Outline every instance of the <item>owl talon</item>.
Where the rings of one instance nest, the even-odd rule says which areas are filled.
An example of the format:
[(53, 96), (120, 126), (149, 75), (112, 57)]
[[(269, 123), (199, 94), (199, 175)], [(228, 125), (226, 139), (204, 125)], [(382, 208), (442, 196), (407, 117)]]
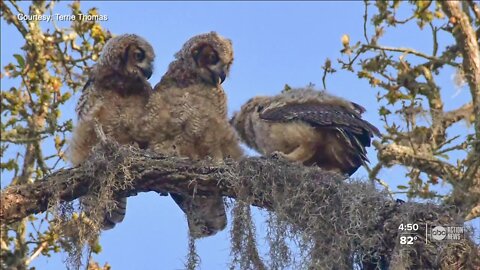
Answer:
[(271, 156), (271, 158), (279, 160), (277, 159), (280, 159), (289, 160), (287, 155), (282, 152), (278, 151), (274, 151), (270, 156)]

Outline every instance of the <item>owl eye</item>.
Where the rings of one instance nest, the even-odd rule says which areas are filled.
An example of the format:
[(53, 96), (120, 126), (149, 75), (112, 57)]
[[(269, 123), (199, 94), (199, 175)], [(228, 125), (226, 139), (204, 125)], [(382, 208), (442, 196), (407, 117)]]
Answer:
[(135, 60), (139, 62), (144, 60), (145, 59), (145, 55), (144, 51), (138, 50), (134, 52), (134, 56)]
[(219, 60), (217, 55), (212, 53), (212, 55), (211, 53), (208, 57), (208, 62), (212, 64), (214, 64), (218, 62)]

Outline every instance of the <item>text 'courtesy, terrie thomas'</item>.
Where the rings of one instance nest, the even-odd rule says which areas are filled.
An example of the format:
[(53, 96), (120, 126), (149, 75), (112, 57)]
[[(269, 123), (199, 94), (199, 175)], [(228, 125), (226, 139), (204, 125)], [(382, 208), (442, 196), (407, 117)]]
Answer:
[(19, 21), (44, 21), (48, 22), (55, 21), (108, 21), (108, 15), (104, 14), (62, 14), (58, 13), (52, 14), (46, 15), (48, 14), (25, 14), (21, 13), (16, 16)]

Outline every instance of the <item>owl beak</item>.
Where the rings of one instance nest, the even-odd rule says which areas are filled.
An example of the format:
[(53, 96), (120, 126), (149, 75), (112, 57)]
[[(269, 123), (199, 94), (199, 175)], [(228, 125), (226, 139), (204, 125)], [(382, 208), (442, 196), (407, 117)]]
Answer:
[(225, 81), (226, 77), (226, 73), (223, 71), (218, 72), (214, 71), (212, 71), (211, 74), (211, 79), (213, 83), (217, 84), (221, 84)]
[(233, 126), (234, 126), (236, 115), (237, 117), (237, 113), (234, 113), (230, 120), (229, 119), (229, 124)]
[(228, 70), (225, 66), (220, 63), (217, 64), (212, 66), (207, 66), (206, 69), (201, 68), (200, 72), (208, 71), (207, 72), (209, 73), (206, 74), (204, 73), (205, 76), (203, 78), (213, 84), (216, 85), (222, 84), (225, 80), (227, 76)]
[(223, 71), (221, 71), (219, 75), (220, 83), (221, 84), (225, 81), (226, 77), (226, 73)]
[(150, 79), (151, 75), (152, 77), (153, 72), (153, 68), (151, 65), (146, 68), (142, 68), (141, 70), (144, 76), (148, 79)]

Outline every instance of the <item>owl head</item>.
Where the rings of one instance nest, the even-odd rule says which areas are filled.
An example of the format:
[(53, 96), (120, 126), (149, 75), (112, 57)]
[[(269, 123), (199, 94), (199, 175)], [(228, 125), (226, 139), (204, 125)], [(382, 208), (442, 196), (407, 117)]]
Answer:
[[(242, 106), (240, 111), (235, 113), (229, 122), (237, 131), (242, 139), (247, 140), (246, 143), (249, 145), (254, 145), (254, 140), (253, 136), (247, 136), (246, 132), (253, 130), (252, 126), (254, 121), (258, 121), (259, 115), (265, 108), (270, 103), (270, 97), (258, 96), (249, 100)], [(248, 139), (252, 139), (251, 141)]]
[(216, 85), (221, 84), (229, 74), (230, 68), (233, 62), (233, 53), (232, 42), (229, 40), (212, 31), (212, 32), (195, 36), (188, 40), (183, 47), (175, 56), (179, 60), (184, 61), (187, 67), (197, 74), (203, 81), (209, 84)]
[(97, 65), (99, 68), (108, 69), (125, 77), (135, 79), (146, 80), (150, 78), (153, 72), (153, 63), (155, 56), (152, 46), (143, 38), (134, 34), (125, 34), (111, 38), (105, 45), (103, 49)]

